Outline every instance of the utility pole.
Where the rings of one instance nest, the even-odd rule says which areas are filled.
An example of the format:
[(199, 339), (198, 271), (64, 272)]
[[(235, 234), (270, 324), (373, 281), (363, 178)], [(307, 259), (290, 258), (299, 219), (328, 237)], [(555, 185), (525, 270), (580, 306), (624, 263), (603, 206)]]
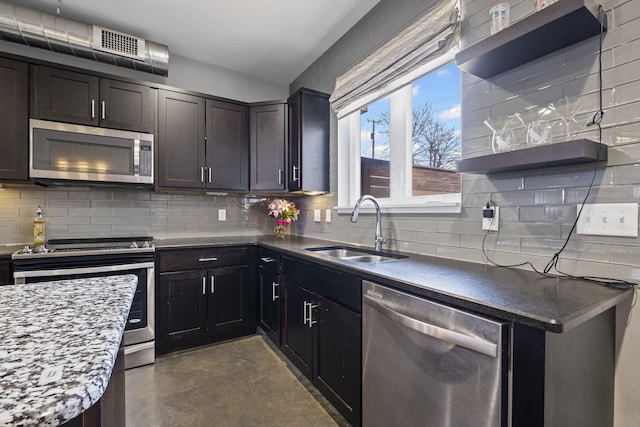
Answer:
[(377, 120), (369, 118), (366, 120), (371, 123), (372, 123), (372, 130), (371, 134), (372, 148), (371, 158), (374, 159), (375, 157), (375, 129), (376, 123), (378, 123), (382, 120)]

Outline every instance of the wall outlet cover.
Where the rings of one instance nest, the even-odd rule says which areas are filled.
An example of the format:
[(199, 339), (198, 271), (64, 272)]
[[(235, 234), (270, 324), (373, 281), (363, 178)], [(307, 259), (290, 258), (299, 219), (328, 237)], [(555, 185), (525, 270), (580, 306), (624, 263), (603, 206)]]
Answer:
[[(576, 232), (578, 234), (629, 237), (638, 237), (638, 203), (603, 203), (601, 204), (585, 204), (577, 223)], [(580, 212), (580, 206), (579, 204), (576, 211)]]
[(226, 221), (226, 209), (218, 209), (218, 221)]
[(314, 212), (314, 222), (321, 222), (321, 210), (317, 209), (315, 209)]
[[(486, 218), (483, 214), (482, 221), (482, 230), (487, 231), (499, 231), (499, 206), (494, 206), (490, 208), (495, 212), (493, 218)], [(483, 206), (483, 212), (485, 209)]]
[(325, 219), (326, 223), (331, 223), (332, 217), (332, 213), (331, 209), (326, 209), (325, 214)]

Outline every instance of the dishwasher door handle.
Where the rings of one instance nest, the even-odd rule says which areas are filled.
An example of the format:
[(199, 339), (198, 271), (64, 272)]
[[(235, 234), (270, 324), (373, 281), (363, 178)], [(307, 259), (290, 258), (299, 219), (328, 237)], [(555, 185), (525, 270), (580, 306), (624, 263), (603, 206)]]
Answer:
[(472, 350), (494, 358), (498, 357), (498, 345), (488, 341), (444, 328), (418, 320), (400, 313), (390, 308), (380, 301), (366, 294), (362, 296), (367, 302), (371, 306), (392, 320), (404, 326), (428, 336)]

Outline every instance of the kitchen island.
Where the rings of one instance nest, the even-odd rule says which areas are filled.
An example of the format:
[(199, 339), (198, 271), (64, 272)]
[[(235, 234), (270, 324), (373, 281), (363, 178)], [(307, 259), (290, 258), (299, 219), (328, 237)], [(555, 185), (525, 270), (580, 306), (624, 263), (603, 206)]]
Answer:
[(0, 287), (0, 397), (0, 425), (39, 425), (56, 426), (72, 420), (98, 403), (103, 396), (111, 378), (119, 351), (126, 321), (137, 284), (136, 275), (122, 275)]

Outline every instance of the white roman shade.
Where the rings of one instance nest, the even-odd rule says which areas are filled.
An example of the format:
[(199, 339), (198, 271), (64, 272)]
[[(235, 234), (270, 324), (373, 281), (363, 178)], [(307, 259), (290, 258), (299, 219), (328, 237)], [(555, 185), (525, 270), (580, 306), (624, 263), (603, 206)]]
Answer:
[(330, 100), (333, 109), (341, 115), (346, 114), (345, 107), (354, 105), (355, 101), (382, 89), (390, 83), (395, 81), (433, 60), (458, 47), (460, 37), (459, 0), (436, 0), (435, 4), (413, 22), (371, 53), (350, 68), (336, 79), (336, 85)]

